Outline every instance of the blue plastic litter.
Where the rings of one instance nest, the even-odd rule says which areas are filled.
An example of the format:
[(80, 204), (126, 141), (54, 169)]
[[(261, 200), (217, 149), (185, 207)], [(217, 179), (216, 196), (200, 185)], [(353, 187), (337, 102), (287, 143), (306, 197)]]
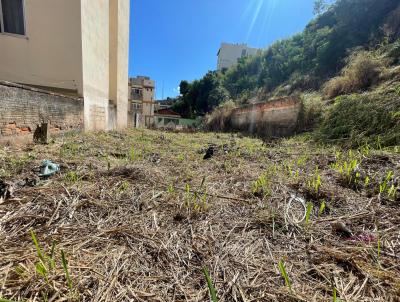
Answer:
[(44, 160), (40, 168), (40, 172), (39, 176), (42, 177), (49, 177), (60, 171), (60, 165), (56, 164), (49, 160)]

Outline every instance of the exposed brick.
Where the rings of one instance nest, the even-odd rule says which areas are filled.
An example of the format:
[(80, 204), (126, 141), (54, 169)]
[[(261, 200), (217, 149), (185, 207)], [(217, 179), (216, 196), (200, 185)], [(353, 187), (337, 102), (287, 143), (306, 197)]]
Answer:
[(245, 106), (234, 110), (232, 114), (232, 118), (231, 120), (233, 127), (239, 130), (253, 133), (257, 133), (264, 136), (272, 136), (276, 137), (287, 136), (293, 134), (299, 115), (301, 108), (301, 101), (295, 97), (288, 97), (274, 100), (268, 102)]
[(83, 128), (83, 100), (64, 96), (57, 95), (15, 87), (0, 84), (0, 136), (25, 135), (33, 133), (37, 126), (43, 122), (48, 122), (51, 128), (51, 132), (59, 132), (65, 129), (76, 130)]
[(16, 123), (9, 123), (6, 127), (9, 129), (16, 129)]

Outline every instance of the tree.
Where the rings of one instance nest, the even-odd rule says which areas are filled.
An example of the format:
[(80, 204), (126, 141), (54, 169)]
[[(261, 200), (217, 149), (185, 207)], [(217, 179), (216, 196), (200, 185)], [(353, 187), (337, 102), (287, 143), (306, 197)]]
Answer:
[(184, 80), (185, 81), (181, 81), (179, 88), (180, 86), (180, 94), (184, 96), (185, 95), (189, 92), (190, 86), (189, 82)]
[(328, 2), (327, 4), (326, 0), (315, 0), (314, 5), (314, 15), (319, 15), (325, 12), (328, 7)]

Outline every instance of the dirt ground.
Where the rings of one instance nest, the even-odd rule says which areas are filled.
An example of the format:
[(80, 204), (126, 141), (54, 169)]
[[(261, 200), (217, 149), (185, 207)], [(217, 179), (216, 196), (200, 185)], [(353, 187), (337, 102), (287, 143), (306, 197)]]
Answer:
[[(48, 145), (33, 145), (22, 147), (1, 147), (0, 152), (0, 236), (0, 298), (16, 301), (210, 301), (209, 289), (203, 270), (207, 269), (220, 301), (400, 301), (400, 148), (373, 151), (367, 145), (359, 150), (344, 150), (338, 147), (318, 145), (304, 136), (267, 143), (235, 134), (195, 133), (178, 133), (144, 130), (134, 130), (123, 133), (74, 134), (58, 137)], [(47, 179), (39, 178), (38, 168), (45, 158), (61, 165), (61, 170)], [(209, 159), (202, 159), (207, 152)]]

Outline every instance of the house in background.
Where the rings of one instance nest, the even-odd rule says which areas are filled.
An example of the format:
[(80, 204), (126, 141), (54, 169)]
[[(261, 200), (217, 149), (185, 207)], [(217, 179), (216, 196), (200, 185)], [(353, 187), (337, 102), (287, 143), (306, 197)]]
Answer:
[[(0, 0), (0, 81), (6, 81), (33, 87), (67, 96), (79, 97), (83, 99), (83, 120), (85, 130), (100, 130), (121, 129), (128, 126), (128, 60), (130, 0)], [(24, 123), (24, 116), (14, 117), (10, 115), (7, 119), (0, 117), (0, 123), (12, 122), (18, 125)], [(32, 112), (37, 112), (38, 120), (48, 113), (38, 103)]]
[(155, 109), (157, 104), (155, 100), (155, 82), (148, 77), (144, 76), (137, 76), (137, 77), (129, 79), (128, 90), (129, 90), (130, 116), (130, 125), (136, 128), (143, 127), (152, 127), (154, 124), (154, 115)]
[(245, 57), (253, 56), (257, 54), (261, 50), (254, 48), (248, 47), (247, 44), (236, 44), (222, 43), (217, 55), (218, 56), (217, 69), (220, 71), (227, 69), (237, 64), (239, 59)]
[(156, 128), (173, 129), (182, 130), (180, 129), (194, 128), (200, 125), (202, 119), (188, 119), (182, 118), (182, 116), (178, 113), (169, 108), (164, 108), (155, 111), (154, 122), (155, 120), (154, 127)]
[(182, 118), (180, 114), (173, 111), (172, 109), (168, 108), (164, 108), (157, 110), (155, 113), (155, 124), (156, 128), (166, 128), (173, 129), (177, 128), (179, 124), (179, 120)]

